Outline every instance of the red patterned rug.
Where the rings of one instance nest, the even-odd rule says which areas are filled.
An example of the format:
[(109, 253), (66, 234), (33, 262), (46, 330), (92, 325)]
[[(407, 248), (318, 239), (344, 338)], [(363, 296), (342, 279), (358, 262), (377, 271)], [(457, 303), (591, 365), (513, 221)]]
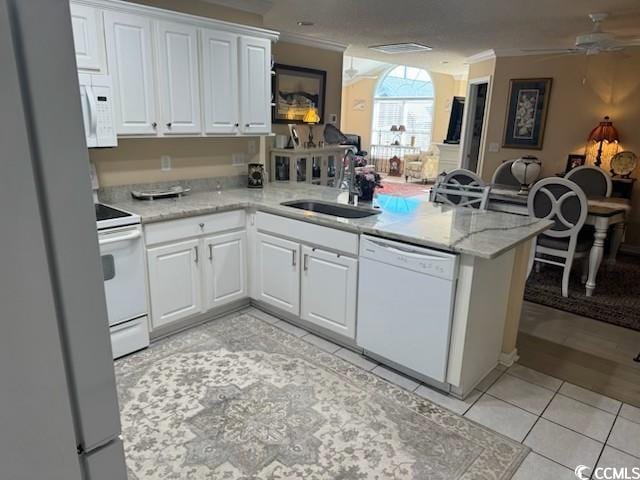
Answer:
[(377, 193), (403, 197), (425, 196), (426, 197), (431, 186), (420, 183), (403, 183), (382, 179), (382, 187), (378, 187), (376, 190)]

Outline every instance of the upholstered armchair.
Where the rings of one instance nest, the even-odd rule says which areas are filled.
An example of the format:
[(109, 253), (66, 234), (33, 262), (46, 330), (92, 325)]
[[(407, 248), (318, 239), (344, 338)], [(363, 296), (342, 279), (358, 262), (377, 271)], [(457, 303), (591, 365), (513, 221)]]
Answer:
[(411, 178), (420, 180), (424, 182), (437, 179), (439, 173), (438, 168), (439, 162), (438, 155), (430, 151), (414, 155), (406, 155), (404, 158), (404, 172), (405, 180), (407, 181)]

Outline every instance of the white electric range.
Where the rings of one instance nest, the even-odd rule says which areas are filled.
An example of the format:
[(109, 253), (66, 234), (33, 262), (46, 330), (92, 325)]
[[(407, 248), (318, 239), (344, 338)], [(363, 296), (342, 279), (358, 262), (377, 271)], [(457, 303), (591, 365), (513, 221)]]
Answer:
[(149, 346), (148, 317), (145, 284), (144, 261), (144, 249), (140, 219), (137, 215), (96, 202), (95, 208), (106, 299), (113, 355), (114, 359)]

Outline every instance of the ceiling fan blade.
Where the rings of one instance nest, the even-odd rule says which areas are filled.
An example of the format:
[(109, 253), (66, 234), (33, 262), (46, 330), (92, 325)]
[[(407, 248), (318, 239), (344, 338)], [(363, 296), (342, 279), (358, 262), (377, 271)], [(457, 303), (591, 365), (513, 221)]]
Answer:
[(523, 49), (519, 49), (523, 52), (528, 53), (565, 53), (570, 54), (577, 53), (581, 53), (582, 51), (581, 49), (573, 48), (547, 48), (545, 49), (535, 48), (529, 49), (525, 48)]

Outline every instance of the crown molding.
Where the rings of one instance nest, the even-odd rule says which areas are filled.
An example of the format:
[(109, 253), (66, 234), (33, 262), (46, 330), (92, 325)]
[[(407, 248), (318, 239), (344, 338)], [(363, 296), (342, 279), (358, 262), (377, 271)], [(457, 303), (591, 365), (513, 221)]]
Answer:
[(496, 52), (494, 49), (490, 49), (478, 53), (471, 56), (466, 59), (465, 63), (469, 65), (496, 58)]
[(348, 45), (337, 42), (299, 34), (286, 32), (280, 32), (279, 41), (284, 42), (302, 45), (310, 47), (334, 51), (342, 53), (347, 49)]

